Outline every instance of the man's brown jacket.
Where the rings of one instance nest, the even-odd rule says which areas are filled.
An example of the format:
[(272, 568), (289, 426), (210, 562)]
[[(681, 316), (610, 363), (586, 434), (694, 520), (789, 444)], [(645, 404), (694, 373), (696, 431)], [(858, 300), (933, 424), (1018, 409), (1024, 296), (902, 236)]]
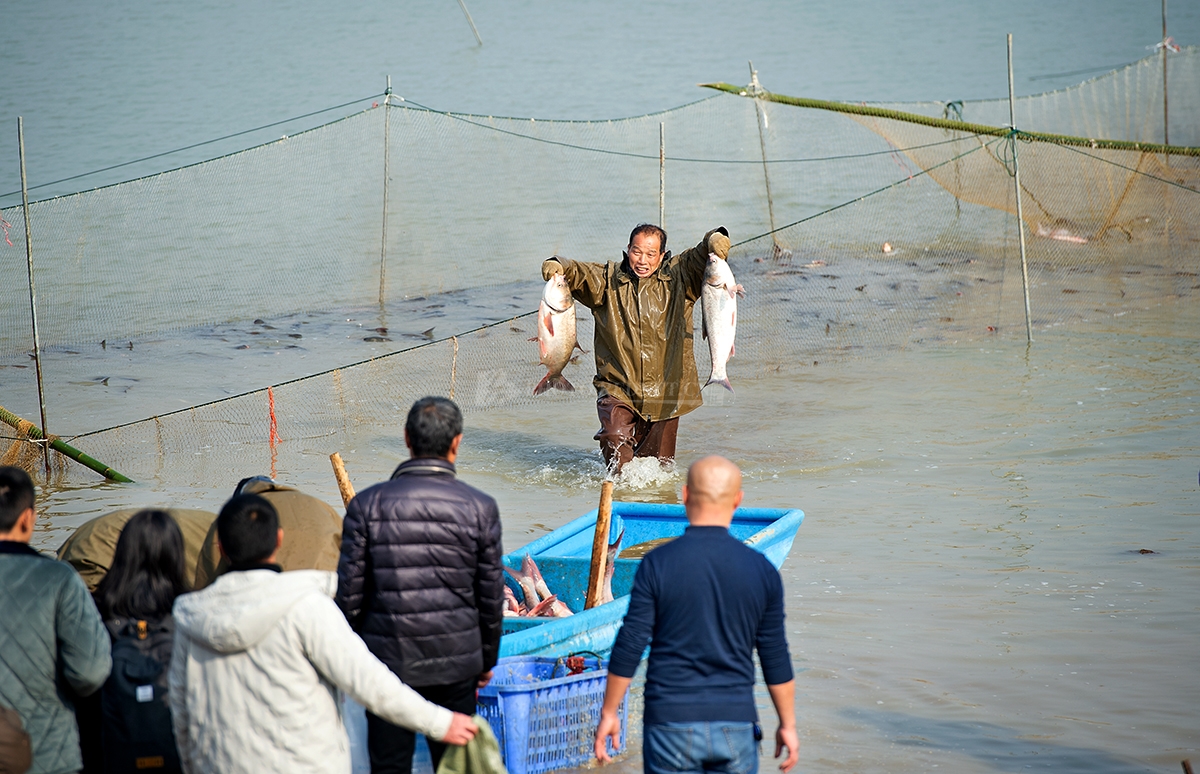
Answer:
[(558, 262), (575, 299), (592, 310), (595, 319), (594, 348), (596, 375), (593, 381), (600, 397), (611, 396), (626, 404), (648, 421), (659, 421), (681, 416), (703, 405), (694, 357), (693, 308), (702, 290), (709, 250), (708, 241), (713, 232), (728, 235), (724, 226), (707, 233), (697, 245), (676, 256), (668, 253), (655, 273), (641, 280), (628, 267), (628, 262), (586, 263), (557, 257), (549, 260)]

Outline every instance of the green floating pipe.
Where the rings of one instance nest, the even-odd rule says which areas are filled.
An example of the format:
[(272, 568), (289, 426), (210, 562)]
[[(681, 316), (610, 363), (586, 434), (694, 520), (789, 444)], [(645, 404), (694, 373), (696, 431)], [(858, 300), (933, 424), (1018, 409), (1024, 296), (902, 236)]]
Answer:
[[(110, 480), (132, 484), (132, 480), (81, 451), (58, 439), (52, 439), (49, 445), (52, 449), (100, 474)], [(0, 406), (0, 420), (18, 430), (23, 424), (27, 426), (26, 432), (29, 437), (36, 440), (44, 440), (44, 435), (42, 430)]]
[(746, 88), (723, 83), (704, 83), (699, 86), (738, 95), (757, 98), (776, 103), (843, 113), (889, 119), (972, 134), (1003, 137), (1015, 134), (1021, 139), (1063, 145), (1096, 149), (1128, 150), (1175, 155), (1200, 157), (1200, 147), (1167, 145), (1153, 143), (1087, 138), (998, 127), (948, 119), (943, 119), (886, 108), (824, 100), (794, 97), (763, 91), (752, 93)]

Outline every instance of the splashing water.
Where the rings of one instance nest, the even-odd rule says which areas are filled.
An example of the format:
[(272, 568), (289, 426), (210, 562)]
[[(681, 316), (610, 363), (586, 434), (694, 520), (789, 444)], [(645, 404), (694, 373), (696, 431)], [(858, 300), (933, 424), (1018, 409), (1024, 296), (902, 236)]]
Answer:
[(663, 463), (652, 457), (646, 457), (633, 459), (623, 467), (621, 472), (616, 479), (617, 485), (626, 490), (635, 490), (658, 489), (669, 487), (673, 489), (682, 478), (674, 461)]

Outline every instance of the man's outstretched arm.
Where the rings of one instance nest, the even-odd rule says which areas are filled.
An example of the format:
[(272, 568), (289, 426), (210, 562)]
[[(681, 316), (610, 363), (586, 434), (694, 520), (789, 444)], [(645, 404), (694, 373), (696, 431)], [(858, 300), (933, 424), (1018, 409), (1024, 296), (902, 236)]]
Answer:
[(785, 746), (789, 753), (779, 767), (782, 772), (788, 772), (797, 762), (799, 745), (794, 706), (794, 679), (785, 683), (767, 686), (779, 720), (779, 725), (775, 736), (776, 742), (775, 757), (779, 758)]

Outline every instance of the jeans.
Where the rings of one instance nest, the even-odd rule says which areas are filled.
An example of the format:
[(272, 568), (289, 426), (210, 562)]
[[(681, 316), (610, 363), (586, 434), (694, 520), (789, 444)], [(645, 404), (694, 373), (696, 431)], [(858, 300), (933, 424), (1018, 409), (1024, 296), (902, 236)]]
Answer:
[(644, 728), (643, 758), (645, 774), (678, 774), (682, 772), (726, 772), (730, 774), (758, 774), (758, 746), (754, 738), (753, 724), (748, 722), (687, 722), (678, 723), (646, 724)]

